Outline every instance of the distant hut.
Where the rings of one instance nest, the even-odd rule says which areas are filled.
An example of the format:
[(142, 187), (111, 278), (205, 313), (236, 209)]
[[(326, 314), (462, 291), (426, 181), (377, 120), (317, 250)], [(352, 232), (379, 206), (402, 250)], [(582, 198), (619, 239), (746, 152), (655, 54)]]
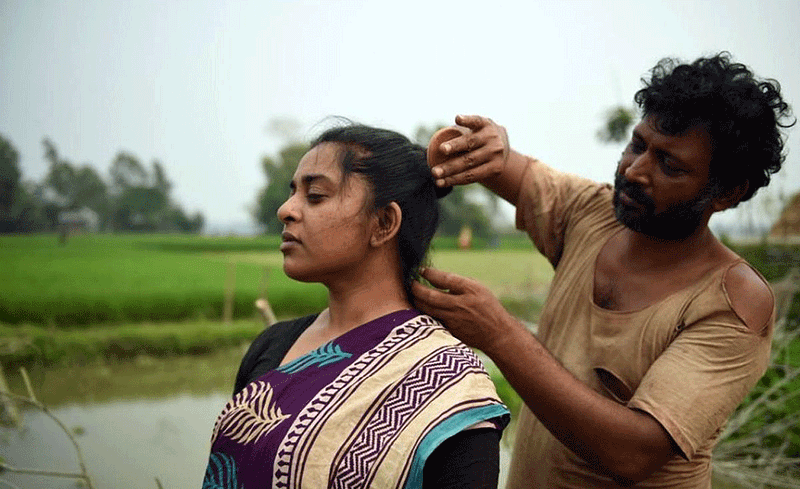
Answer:
[(800, 191), (791, 198), (791, 199), (783, 209), (778, 219), (772, 227), (770, 231), (770, 237), (777, 238), (800, 237)]
[(66, 230), (69, 234), (82, 233), (88, 232), (93, 233), (99, 231), (99, 217), (97, 213), (87, 207), (84, 207), (79, 209), (62, 211), (59, 215), (59, 224), (61, 228)]

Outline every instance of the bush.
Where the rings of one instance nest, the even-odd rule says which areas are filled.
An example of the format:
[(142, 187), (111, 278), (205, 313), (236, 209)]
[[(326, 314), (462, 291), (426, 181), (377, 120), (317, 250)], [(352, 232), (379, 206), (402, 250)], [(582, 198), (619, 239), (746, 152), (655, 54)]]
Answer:
[(204, 353), (249, 342), (264, 328), (263, 322), (250, 319), (237, 321), (227, 325), (212, 321), (128, 325), (122, 326), (97, 326), (87, 329), (64, 328), (55, 330), (37, 325), (0, 326), (0, 360), (5, 368), (12, 370), (19, 366), (85, 365), (102, 360), (126, 360), (143, 355), (155, 357), (162, 357)]
[[(779, 281), (794, 268), (800, 269), (800, 245), (780, 245), (763, 242), (756, 245), (732, 245), (733, 250), (741, 256), (762, 273), (767, 280), (771, 282)], [(791, 328), (797, 327), (800, 322), (800, 294), (795, 294), (787, 316), (795, 321), (787, 325)]]

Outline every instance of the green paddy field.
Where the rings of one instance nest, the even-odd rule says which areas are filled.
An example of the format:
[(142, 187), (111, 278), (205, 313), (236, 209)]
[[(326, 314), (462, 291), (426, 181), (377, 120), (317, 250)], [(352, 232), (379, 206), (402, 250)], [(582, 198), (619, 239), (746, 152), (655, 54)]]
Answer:
[[(204, 353), (246, 341), (265, 326), (254, 308), (255, 299), (266, 296), (278, 318), (289, 318), (322, 310), (326, 303), (326, 290), (321, 285), (296, 282), (284, 276), (278, 237), (213, 237), (174, 235), (77, 235), (61, 247), (55, 235), (0, 236), (0, 335), (5, 345), (0, 353), (6, 364), (83, 362), (98, 358), (128, 358), (142, 354), (161, 356)], [(491, 249), (479, 241), (473, 250), (457, 250), (453, 238), (436, 239), (431, 256), (431, 265), (481, 280), (501, 298), (508, 308), (529, 321), (535, 320), (552, 274), (550, 265), (521, 234), (504, 238)], [(232, 321), (222, 324), (227, 296)]]

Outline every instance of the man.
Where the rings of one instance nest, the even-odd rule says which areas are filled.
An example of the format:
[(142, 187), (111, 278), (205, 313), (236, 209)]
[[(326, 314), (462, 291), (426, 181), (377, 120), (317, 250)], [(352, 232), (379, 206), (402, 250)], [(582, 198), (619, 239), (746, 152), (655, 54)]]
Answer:
[(707, 225), (711, 215), (749, 199), (781, 167), (783, 143), (779, 130), (790, 111), (774, 81), (758, 81), (750, 71), (725, 53), (686, 64), (664, 59), (634, 98), (644, 114), (618, 164), (613, 187), (562, 173), (509, 149), (504, 129), (484, 117), (458, 117), (455, 122), (471, 131), (430, 150), (443, 153), (445, 161), (431, 169), (439, 186), (480, 182), (517, 207), (517, 224), (556, 268), (535, 338), (501, 306), (487, 289), (475, 281), (433, 269), (422, 274), (437, 290), (415, 283), (416, 306), (441, 319), (454, 335), (489, 355), (525, 402), (519, 417), (508, 487), (657, 487), (710, 488), (710, 454), (724, 422), (767, 368), (773, 323), (773, 296), (763, 277), (713, 236)]

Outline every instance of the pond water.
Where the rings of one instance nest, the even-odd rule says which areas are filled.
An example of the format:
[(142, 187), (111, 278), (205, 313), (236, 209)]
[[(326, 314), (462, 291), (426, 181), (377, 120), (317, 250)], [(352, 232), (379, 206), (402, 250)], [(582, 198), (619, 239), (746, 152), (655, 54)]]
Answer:
[[(37, 398), (74, 433), (95, 488), (100, 489), (134, 489), (151, 488), (178, 489), (201, 487), (208, 456), (210, 436), (215, 419), (229, 398), (242, 349), (234, 349), (207, 356), (164, 359), (140, 358), (130, 363), (51, 369), (31, 369), (30, 376)], [(80, 471), (73, 446), (59, 426), (42, 411), (24, 408), (22, 429), (0, 428), (0, 454), (10, 466), (74, 473)], [(7, 473), (0, 474), (0, 488), (5, 487), (4, 480), (22, 489), (72, 489), (79, 487), (73, 479)], [(19, 375), (8, 374), (10, 389), (17, 394), (25, 394), (25, 388)], [(501, 464), (507, 466), (507, 449), (503, 449)]]
[[(227, 400), (223, 394), (203, 397), (177, 396), (170, 399), (111, 402), (92, 405), (69, 405), (52, 410), (68, 427), (78, 427), (82, 433), (78, 438), (88, 470), (96, 488), (156, 488), (156, 476), (164, 488), (200, 488), (208, 455), (208, 439), (217, 413)], [(41, 412), (25, 412), (25, 429), (4, 435), (2, 450), (7, 461), (15, 467), (43, 468), (63, 472), (78, 472), (78, 465), (72, 444), (56, 424)], [(40, 488), (76, 488), (75, 480), (51, 477), (4, 474), (0, 477), (21, 487)]]
[[(165, 489), (197, 488), (201, 486), (208, 456), (210, 435), (216, 417), (228, 399), (241, 352), (237, 349), (208, 356), (158, 360), (144, 358), (132, 363), (75, 368), (41, 370), (33, 369), (30, 376), (37, 398), (74, 433), (83, 453), (87, 468), (96, 488), (157, 488), (156, 477)], [(0, 429), (0, 455), (12, 466), (73, 473), (80, 471), (71, 441), (51, 418), (37, 409), (24, 409), (22, 429)], [(0, 473), (0, 481), (7, 481), (21, 488), (76, 488), (76, 479), (12, 474)], [(22, 394), (26, 391), (18, 376), (9, 375), (12, 393)]]

